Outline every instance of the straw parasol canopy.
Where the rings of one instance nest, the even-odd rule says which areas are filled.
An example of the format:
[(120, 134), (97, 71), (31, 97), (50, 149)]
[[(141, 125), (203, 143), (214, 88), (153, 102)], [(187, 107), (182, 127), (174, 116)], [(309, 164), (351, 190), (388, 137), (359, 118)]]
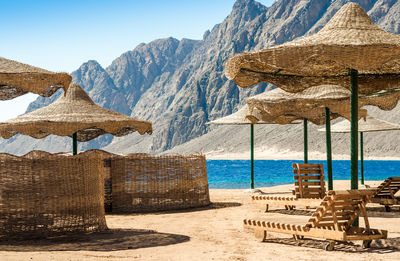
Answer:
[[(381, 120), (376, 119), (369, 115), (364, 119), (359, 120), (358, 125), (358, 132), (360, 132), (360, 139), (359, 146), (360, 144), (361, 176), (361, 184), (364, 184), (364, 162), (363, 135), (364, 132), (388, 131), (393, 130), (400, 130), (400, 125)], [(345, 120), (339, 122), (331, 126), (331, 132), (338, 133), (351, 133), (351, 125), (349, 121)], [(325, 129), (317, 129), (320, 131), (325, 131)]]
[(275, 119), (270, 121), (266, 121), (260, 120), (261, 115), (259, 111), (253, 109), (253, 113), (251, 114), (247, 104), (236, 112), (232, 114), (215, 120), (207, 123), (211, 125), (213, 124), (217, 125), (250, 125), (250, 147), (251, 175), (250, 188), (254, 190), (254, 124), (277, 124), (276, 120), (286, 121), (292, 124), (297, 124), (301, 122), (295, 121), (295, 117), (291, 116), (287, 116), (283, 115)]
[(22, 63), (0, 57), (0, 100), (9, 100), (30, 92), (40, 95), (44, 97), (48, 97), (55, 93), (60, 88), (67, 90), (72, 78), (68, 73), (56, 73)]
[(101, 107), (95, 104), (85, 92), (77, 83), (72, 83), (65, 95), (61, 96), (57, 101), (47, 106), (5, 122), (0, 123), (0, 136), (7, 139), (10, 138), (18, 133), (30, 136), (36, 138), (43, 138), (51, 134), (62, 136), (71, 136), (77, 132), (77, 140), (83, 142), (91, 140), (101, 135), (108, 133), (117, 136), (123, 136), (138, 130), (139, 134), (152, 133), (152, 126), (151, 122), (136, 119)]
[[(289, 93), (280, 89), (276, 89), (251, 97), (246, 100), (251, 114), (253, 110), (259, 111), (262, 120), (275, 120), (283, 115), (290, 116), (295, 120), (306, 118), (315, 124), (320, 125), (325, 122), (325, 108), (330, 108), (330, 119), (334, 119), (341, 116), (350, 119), (350, 106), (349, 102), (350, 96), (350, 91), (344, 87), (331, 85), (323, 85), (312, 87), (299, 93)], [(380, 109), (390, 110), (397, 105), (397, 100), (391, 92), (389, 100), (387, 97), (390, 94), (384, 94), (368, 96), (363, 96), (359, 101), (359, 107), (365, 106), (375, 102), (381, 104)], [(359, 117), (366, 117), (366, 110), (360, 109)], [(400, 98), (400, 91), (394, 94)], [(284, 124), (289, 123), (284, 121), (279, 121), (280, 124)]]
[[(358, 131), (361, 132), (370, 132), (383, 131), (396, 130), (400, 130), (400, 125), (377, 119), (369, 115), (367, 115), (366, 119), (360, 119), (358, 123)], [(347, 120), (343, 120), (331, 126), (331, 132), (336, 133), (350, 133), (351, 129), (350, 126), (350, 122)], [(325, 131), (325, 129), (320, 128), (322, 129), (317, 129), (320, 131)]]
[(284, 44), (254, 52), (239, 54), (229, 60), (226, 66), (226, 74), (229, 79), (233, 80), (241, 87), (249, 87), (260, 82), (270, 82), (289, 92), (298, 92), (313, 86), (325, 84), (334, 85), (349, 86), (348, 67), (359, 71), (359, 92), (365, 94), (374, 93), (379, 91), (399, 88), (400, 76), (400, 36), (386, 32), (375, 25), (364, 10), (357, 3), (346, 3), (319, 32), (310, 36), (306, 36)]
[(270, 121), (265, 121), (261, 119), (262, 116), (260, 111), (256, 107), (251, 113), (247, 104), (241, 108), (236, 112), (227, 116), (223, 117), (207, 123), (211, 125), (237, 125), (260, 124), (280, 124), (280, 122), (284, 122), (296, 124), (301, 123), (297, 121), (295, 116), (289, 116), (283, 115), (275, 118)]

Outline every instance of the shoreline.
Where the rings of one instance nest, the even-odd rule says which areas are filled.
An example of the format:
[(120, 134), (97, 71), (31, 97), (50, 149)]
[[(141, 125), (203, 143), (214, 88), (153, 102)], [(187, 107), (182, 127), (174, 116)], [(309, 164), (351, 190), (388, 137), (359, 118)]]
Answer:
[[(266, 186), (255, 187), (254, 189), (258, 190), (267, 191), (281, 191), (279, 192), (285, 191), (290, 192), (293, 188), (293, 182), (289, 182), (287, 183), (278, 185)], [(347, 190), (346, 187), (348, 184), (348, 189), (350, 189), (350, 179), (346, 179), (346, 180), (341, 179), (339, 180), (333, 180), (334, 185), (335, 187), (335, 183), (339, 185), (340, 189), (344, 189)], [(209, 190), (216, 190), (214, 191), (223, 190), (234, 190), (238, 191), (240, 190), (244, 192), (250, 192), (250, 186), (247, 188), (209, 188)], [(384, 180), (365, 180), (366, 185), (372, 186), (371, 187), (377, 186)], [(366, 188), (365, 185), (362, 185), (359, 180), (358, 189), (362, 189)], [(213, 183), (217, 183), (219, 182), (215, 182)]]
[[(257, 149), (254, 153), (254, 159), (257, 160), (303, 160), (303, 152), (297, 152), (286, 150), (285, 151), (269, 150), (257, 151)], [(215, 151), (203, 152), (207, 160), (250, 160), (250, 151), (246, 152), (237, 152), (239, 153), (225, 152), (221, 150)], [(380, 157), (376, 156), (368, 156), (364, 157), (365, 161), (369, 160), (384, 161), (400, 161), (400, 156), (384, 156)], [(326, 155), (327, 154), (315, 151), (310, 151), (308, 155), (309, 160), (326, 160)], [(333, 160), (350, 160), (350, 155), (340, 154), (333, 154), (332, 157)]]

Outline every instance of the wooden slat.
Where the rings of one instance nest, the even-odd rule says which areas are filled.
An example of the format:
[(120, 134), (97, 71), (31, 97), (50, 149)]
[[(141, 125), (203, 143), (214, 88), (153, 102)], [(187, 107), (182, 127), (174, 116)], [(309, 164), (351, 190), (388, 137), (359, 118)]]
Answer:
[[(337, 217), (346, 216), (352, 215), (355, 212), (353, 211), (343, 211), (339, 210), (335, 207), (336, 212), (335, 210), (335, 212)], [(331, 215), (332, 214), (329, 210), (329, 212), (327, 212), (327, 215)]]
[(339, 206), (351, 206), (359, 204), (359, 203), (363, 201), (358, 199), (356, 200), (339, 200), (335, 201), (338, 207)]
[[(333, 217), (334, 216), (325, 216), (320, 219), (321, 222), (326, 221), (333, 221), (333, 222), (335, 221)], [(336, 220), (338, 221), (343, 220), (348, 220), (349, 218), (349, 216), (336, 216)]]
[(308, 174), (321, 174), (322, 172), (322, 170), (320, 169), (303, 169), (297, 170), (299, 169), (293, 169), (293, 173), (298, 174), (298, 171), (300, 171), (301, 175)]
[[(303, 197), (316, 197), (320, 198), (320, 194), (318, 190), (316, 191), (309, 191), (308, 188), (305, 188), (303, 192)], [(297, 190), (296, 193), (296, 194), (300, 194)]]
[(358, 208), (356, 207), (358, 206), (350, 206), (346, 205), (342, 206), (338, 206), (336, 205), (335, 209), (338, 210), (342, 210), (340, 211), (346, 210), (353, 211)]
[(375, 192), (378, 190), (374, 189), (364, 189), (360, 190), (340, 190), (332, 191), (333, 194), (339, 197), (345, 196), (354, 195), (354, 197), (360, 197), (360, 195), (368, 195), (372, 196), (377, 193)]
[(320, 192), (320, 188), (314, 187), (306, 187), (308, 188), (304, 188), (304, 192), (305, 191), (309, 193), (313, 193), (314, 192), (319, 193)]
[(366, 209), (365, 208), (365, 204), (363, 201), (360, 205), (361, 211), (363, 214), (364, 221), (366, 228), (367, 232), (369, 232), (370, 228), (369, 222)]
[[(301, 164), (297, 165), (301, 167), (297, 168), (301, 170), (304, 169), (323, 169), (323, 164), (321, 163), (319, 164), (314, 165), (312, 164)], [(294, 169), (298, 167), (293, 166)]]
[(306, 167), (309, 168), (322, 168), (323, 166), (323, 164), (319, 163), (294, 163), (293, 162), (292, 167), (295, 168), (299, 167), (301, 169)]
[(299, 175), (295, 173), (293, 176), (294, 177), (300, 176), (301, 177), (319, 177), (322, 175), (318, 174), (301, 174)]
[[(370, 200), (371, 195), (367, 193), (361, 192), (362, 196), (360, 201), (360, 194), (355, 190), (350, 193), (342, 193), (330, 192), (330, 195), (326, 196), (305, 226), (301, 226), (289, 224), (261, 221), (244, 220), (245, 227), (253, 228), (256, 232), (263, 231), (268, 231), (298, 235), (336, 240), (369, 240), (387, 237), (387, 231), (375, 230), (369, 228), (369, 223), (365, 207), (366, 202)], [(361, 212), (363, 212), (366, 229), (349, 227)], [(296, 199), (292, 202), (300, 201)], [(348, 196), (343, 197), (343, 195), (352, 195)]]
[[(321, 186), (321, 181), (303, 181), (303, 185), (308, 186)], [(296, 180), (295, 185), (297, 185), (298, 187), (299, 183), (298, 180), (297, 182)]]

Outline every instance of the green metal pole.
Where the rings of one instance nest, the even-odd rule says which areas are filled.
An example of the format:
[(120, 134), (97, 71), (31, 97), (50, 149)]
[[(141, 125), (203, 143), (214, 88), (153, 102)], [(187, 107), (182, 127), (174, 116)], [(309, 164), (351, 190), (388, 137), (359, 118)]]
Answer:
[(251, 124), (251, 131), (250, 133), (251, 139), (250, 143), (251, 147), (251, 181), (250, 185), (251, 189), (254, 189), (254, 124)]
[(77, 146), (78, 148), (77, 139), (77, 133), (73, 133), (72, 137), (73, 139), (73, 155), (77, 155)]
[[(350, 78), (351, 100), (351, 189), (358, 189), (358, 71), (350, 68), (349, 71)], [(351, 226), (357, 227), (359, 226), (358, 217)]]
[(364, 185), (364, 165), (363, 148), (363, 132), (360, 132), (360, 152), (361, 164), (360, 168), (361, 166), (361, 184)]
[(351, 88), (351, 189), (358, 189), (358, 71), (354, 69), (349, 69)]
[(333, 184), (332, 165), (332, 160), (331, 141), (331, 133), (330, 114), (330, 109), (327, 107), (325, 107), (325, 113), (326, 141), (327, 164), (328, 180), (328, 190), (333, 190)]
[(303, 120), (303, 127), (304, 143), (304, 163), (308, 163), (308, 141), (307, 120), (305, 117)]

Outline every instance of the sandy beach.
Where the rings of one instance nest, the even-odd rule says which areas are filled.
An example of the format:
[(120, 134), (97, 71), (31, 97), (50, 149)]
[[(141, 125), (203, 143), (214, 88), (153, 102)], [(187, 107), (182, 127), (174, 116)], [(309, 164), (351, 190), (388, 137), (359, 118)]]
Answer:
[[(17, 241), (2, 242), (0, 246), (1, 260), (137, 260), (275, 260), (279, 259), (284, 260), (292, 259), (299, 260), (400, 260), (400, 210), (398, 206), (393, 208), (391, 212), (385, 212), (383, 207), (373, 204), (367, 205), (371, 228), (385, 229), (389, 231), (388, 239), (373, 243), (371, 249), (362, 249), (360, 242), (336, 244), (336, 251), (328, 252), (323, 249), (324, 241), (320, 240), (308, 239), (297, 241), (283, 234), (271, 234), (266, 242), (259, 242), (251, 231), (243, 229), (242, 222), (243, 218), (251, 218), (299, 224), (307, 221), (310, 212), (304, 209), (288, 211), (271, 208), (270, 212), (266, 213), (251, 202), (249, 193), (241, 189), (211, 189), (210, 193), (212, 204), (208, 207), (179, 211), (174, 211), (146, 214), (107, 215), (107, 222), (110, 230), (106, 232), (81, 235), (73, 235), (45, 240)], [(288, 193), (293, 185), (285, 185), (260, 189), (266, 193)], [(349, 181), (335, 181), (335, 189), (349, 188)], [(367, 182), (373, 186), (380, 182)]]

